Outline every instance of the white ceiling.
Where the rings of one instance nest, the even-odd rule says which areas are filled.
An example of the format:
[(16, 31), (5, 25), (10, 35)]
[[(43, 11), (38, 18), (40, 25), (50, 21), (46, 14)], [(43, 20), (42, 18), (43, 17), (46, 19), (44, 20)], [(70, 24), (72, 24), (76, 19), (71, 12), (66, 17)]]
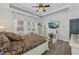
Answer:
[(66, 4), (64, 3), (43, 3), (45, 4), (43, 5), (48, 4), (51, 6), (47, 8), (46, 7), (46, 12), (36, 12), (36, 8), (31, 7), (33, 6), (37, 6), (39, 4), (37, 3), (20, 3), (16, 4), (19, 5), (24, 8), (29, 9), (27, 10), (41, 16), (47, 15), (47, 14), (55, 12), (55, 11), (60, 9), (66, 6)]

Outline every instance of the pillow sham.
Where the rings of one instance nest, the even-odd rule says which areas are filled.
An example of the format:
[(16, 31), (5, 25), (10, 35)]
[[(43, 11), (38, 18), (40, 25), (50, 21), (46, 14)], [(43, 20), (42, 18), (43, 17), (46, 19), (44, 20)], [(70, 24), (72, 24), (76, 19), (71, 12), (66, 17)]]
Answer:
[(18, 35), (12, 32), (1, 32), (3, 33), (7, 36), (9, 40), (13, 41), (17, 41), (22, 40), (20, 35)]
[(10, 50), (10, 43), (9, 39), (4, 35), (6, 34), (0, 33), (0, 49), (4, 52), (6, 52)]

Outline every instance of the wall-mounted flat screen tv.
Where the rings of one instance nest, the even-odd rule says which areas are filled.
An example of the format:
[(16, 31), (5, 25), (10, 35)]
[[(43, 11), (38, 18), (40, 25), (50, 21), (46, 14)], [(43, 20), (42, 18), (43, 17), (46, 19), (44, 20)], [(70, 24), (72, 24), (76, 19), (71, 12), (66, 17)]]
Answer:
[(49, 21), (48, 23), (48, 27), (54, 29), (58, 28), (59, 26), (59, 21), (55, 20), (56, 21)]

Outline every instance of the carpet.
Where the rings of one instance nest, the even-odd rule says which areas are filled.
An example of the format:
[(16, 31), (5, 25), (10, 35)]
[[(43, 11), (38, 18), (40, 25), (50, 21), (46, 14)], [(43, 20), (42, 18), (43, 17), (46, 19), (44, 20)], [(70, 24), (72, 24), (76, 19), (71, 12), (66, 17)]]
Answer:
[(68, 42), (63, 41), (59, 40), (57, 42), (52, 45), (49, 49), (49, 51), (47, 51), (44, 53), (42, 54), (45, 55), (71, 55), (71, 49)]

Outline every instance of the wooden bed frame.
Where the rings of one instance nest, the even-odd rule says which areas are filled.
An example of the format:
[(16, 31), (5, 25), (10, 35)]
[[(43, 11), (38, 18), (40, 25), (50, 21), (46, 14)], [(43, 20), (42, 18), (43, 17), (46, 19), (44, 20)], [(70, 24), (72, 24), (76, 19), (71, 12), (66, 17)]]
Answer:
[(43, 54), (46, 50), (49, 50), (48, 46), (48, 42), (46, 42), (36, 47), (29, 51), (28, 51), (22, 55), (39, 55)]

